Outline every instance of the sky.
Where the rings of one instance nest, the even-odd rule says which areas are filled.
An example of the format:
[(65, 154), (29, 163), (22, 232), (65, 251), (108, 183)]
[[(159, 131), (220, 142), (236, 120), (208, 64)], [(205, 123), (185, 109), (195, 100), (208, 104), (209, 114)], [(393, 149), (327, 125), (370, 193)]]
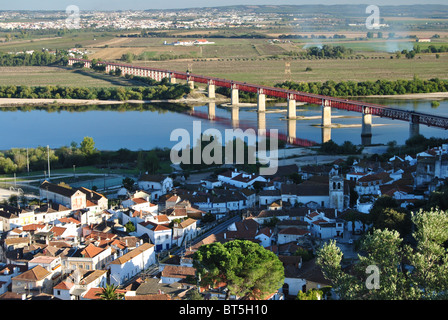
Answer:
[(279, 1), (267, 0), (228, 0), (224, 2), (221, 0), (171, 0), (167, 1), (155, 0), (37, 0), (18, 0), (12, 1), (4, 0), (0, 0), (0, 10), (64, 10), (70, 5), (77, 5), (81, 10), (98, 10), (102, 11), (109, 10), (122, 10), (169, 9), (189, 8), (200, 7), (209, 7), (229, 5), (288, 5), (321, 4), (327, 5), (338, 4), (364, 4), (369, 5), (371, 4), (379, 6), (383, 5), (428, 4), (448, 4), (446, 0), (366, 0), (362, 1), (356, 0), (283, 0)]

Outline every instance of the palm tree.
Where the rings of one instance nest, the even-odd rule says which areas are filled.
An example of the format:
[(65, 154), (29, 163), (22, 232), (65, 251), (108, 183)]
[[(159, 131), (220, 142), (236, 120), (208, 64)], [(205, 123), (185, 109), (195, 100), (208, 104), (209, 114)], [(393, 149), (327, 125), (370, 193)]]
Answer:
[(96, 296), (99, 296), (101, 300), (123, 300), (124, 296), (124, 294), (123, 293), (119, 293), (116, 291), (118, 288), (118, 286), (116, 286), (113, 284), (110, 285), (106, 284), (106, 286), (101, 288), (103, 290), (102, 291), (97, 293)]

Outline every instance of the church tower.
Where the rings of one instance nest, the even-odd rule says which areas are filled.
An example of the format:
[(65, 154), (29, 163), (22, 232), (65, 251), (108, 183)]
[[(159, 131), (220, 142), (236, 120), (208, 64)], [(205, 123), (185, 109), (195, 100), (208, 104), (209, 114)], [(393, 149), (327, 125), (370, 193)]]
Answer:
[(342, 211), (345, 209), (346, 203), (345, 205), (344, 188), (344, 179), (340, 176), (336, 174), (337, 175), (330, 175), (329, 182), (329, 207), (332, 208)]

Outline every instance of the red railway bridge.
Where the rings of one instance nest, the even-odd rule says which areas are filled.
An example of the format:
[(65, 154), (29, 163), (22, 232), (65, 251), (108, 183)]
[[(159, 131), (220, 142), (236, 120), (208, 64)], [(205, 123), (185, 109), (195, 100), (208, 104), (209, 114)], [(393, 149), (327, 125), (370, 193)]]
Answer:
[[(104, 65), (107, 72), (120, 69), (123, 76), (127, 74), (138, 76), (147, 77), (160, 81), (164, 78), (168, 78), (171, 83), (176, 83), (176, 80), (185, 80), (193, 89), (195, 83), (199, 83), (206, 84), (208, 88), (208, 98), (215, 98), (215, 87), (217, 86), (231, 89), (231, 105), (236, 107), (239, 103), (239, 91), (257, 93), (257, 104), (258, 112), (264, 112), (266, 107), (266, 96), (278, 98), (282, 98), (287, 100), (287, 119), (292, 120), (296, 119), (296, 101), (322, 106), (322, 129), (331, 128), (331, 110), (332, 108), (362, 113), (362, 130), (361, 137), (368, 138), (372, 136), (372, 116), (376, 116), (396, 120), (406, 121), (410, 123), (410, 137), (419, 133), (419, 124), (448, 130), (448, 117), (399, 109), (376, 104), (303, 92), (281, 88), (259, 85), (207, 76), (199, 75), (193, 73), (159, 69), (150, 67), (140, 66), (102, 61), (98, 61), (97, 65)], [(68, 65), (72, 65), (75, 63), (84, 63), (84, 66), (90, 68), (93, 61), (83, 59), (69, 58)], [(288, 133), (291, 143), (295, 138), (295, 133), (290, 132), (288, 124)], [(323, 141), (327, 140), (323, 136)]]

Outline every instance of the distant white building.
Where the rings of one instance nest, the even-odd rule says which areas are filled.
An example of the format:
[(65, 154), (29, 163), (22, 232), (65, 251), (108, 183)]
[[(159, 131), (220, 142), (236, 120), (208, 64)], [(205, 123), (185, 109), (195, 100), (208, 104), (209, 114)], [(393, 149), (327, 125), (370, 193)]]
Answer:
[(151, 265), (155, 263), (156, 261), (154, 249), (154, 244), (144, 243), (133, 250), (119, 257), (113, 261), (109, 264), (110, 276), (110, 283), (116, 285), (120, 285), (137, 274), (146, 269)]
[(151, 200), (158, 200), (162, 195), (166, 194), (172, 190), (173, 186), (173, 182), (172, 178), (167, 176), (161, 175), (155, 175), (143, 174), (137, 183), (139, 188), (144, 190), (145, 192), (149, 192), (151, 195)]
[(228, 171), (224, 173), (218, 175), (218, 180), (224, 183), (240, 188), (248, 188), (252, 187), (255, 182), (268, 182), (263, 176), (261, 176), (254, 174), (248, 174), (243, 172), (239, 172), (235, 169), (234, 171)]

